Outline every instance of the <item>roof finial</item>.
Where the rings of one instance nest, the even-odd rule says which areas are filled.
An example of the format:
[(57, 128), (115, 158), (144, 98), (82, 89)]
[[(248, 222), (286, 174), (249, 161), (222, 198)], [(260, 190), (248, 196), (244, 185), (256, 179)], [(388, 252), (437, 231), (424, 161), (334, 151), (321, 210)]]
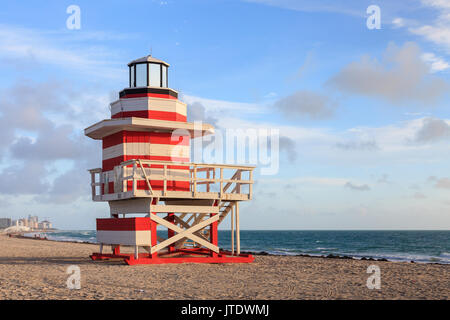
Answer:
[(150, 56), (152, 56), (152, 46), (150, 46)]

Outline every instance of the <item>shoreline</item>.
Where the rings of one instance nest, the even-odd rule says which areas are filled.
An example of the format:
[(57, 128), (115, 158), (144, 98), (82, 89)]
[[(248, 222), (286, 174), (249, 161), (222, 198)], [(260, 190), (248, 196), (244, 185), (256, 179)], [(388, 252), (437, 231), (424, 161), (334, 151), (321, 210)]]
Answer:
[[(446, 265), (450, 265), (450, 263), (444, 263), (436, 261), (431, 262), (427, 262), (410, 260), (396, 260), (385, 258), (386, 257), (377, 258), (370, 256), (362, 256), (360, 257), (348, 255), (332, 254), (321, 255), (298, 253), (300, 254), (278, 254), (270, 253), (266, 251), (252, 251), (244, 250), (240, 253), (250, 254), (256, 256), (263, 256), (286, 257), (297, 257), (320, 258), (331, 259), (352, 260), (361, 261), (384, 262), (407, 263), (427, 264)], [(85, 244), (98, 245), (98, 243), (91, 242), (87, 241), (82, 241), (50, 239), (44, 239), (29, 237), (22, 235), (13, 235), (14, 237), (28, 239), (37, 240), (52, 241), (62, 243)]]
[[(425, 264), (381, 261), (374, 261), (303, 256), (281, 256), (255, 255), (255, 261), (251, 263), (233, 264), (194, 264), (196, 263), (128, 266), (122, 260), (92, 261), (88, 256), (98, 249), (96, 244), (74, 242), (46, 241), (23, 237), (10, 237), (0, 234), (0, 278), (2, 282), (0, 289), (0, 299), (147, 299), (158, 300), (187, 299), (200, 300), (205, 299), (236, 300), (349, 299), (450, 299), (450, 265)], [(367, 287), (368, 267), (377, 264), (381, 271), (381, 290), (372, 290)], [(81, 290), (71, 290), (67, 288), (68, 271), (71, 266), (79, 267), (81, 278)]]

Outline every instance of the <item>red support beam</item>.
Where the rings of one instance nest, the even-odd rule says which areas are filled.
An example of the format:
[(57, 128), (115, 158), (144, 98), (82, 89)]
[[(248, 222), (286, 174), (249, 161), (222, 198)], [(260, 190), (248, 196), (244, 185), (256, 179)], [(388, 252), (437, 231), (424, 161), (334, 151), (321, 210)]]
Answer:
[[(137, 257), (133, 254), (120, 252), (120, 245), (112, 245), (112, 254), (98, 253), (93, 253), (90, 257), (94, 260), (99, 260), (120, 259), (129, 265), (142, 264), (186, 263), (248, 263), (254, 261), (253, 255), (247, 254), (234, 254), (230, 251), (220, 250), (218, 254), (205, 247), (176, 249), (174, 245), (169, 246), (166, 250), (161, 250), (157, 253), (139, 253)], [(104, 230), (117, 230), (121, 231), (126, 230), (150, 230), (150, 244), (153, 248), (158, 243), (157, 228), (158, 223), (148, 218), (134, 218), (98, 219), (97, 224), (97, 229), (101, 231)], [(209, 240), (211, 244), (218, 246), (218, 221), (214, 221), (204, 228), (210, 228), (210, 236)], [(171, 223), (175, 224), (175, 214), (172, 212), (165, 218)], [(177, 231), (168, 230), (168, 238), (172, 238)], [(219, 213), (210, 213), (209, 216), (213, 217)], [(215, 201), (214, 206), (217, 206), (218, 201)], [(116, 221), (120, 222), (117, 226)], [(151, 202), (156, 204), (156, 201)]]
[[(218, 246), (218, 221), (216, 221), (212, 223), (210, 227), (210, 242), (214, 245)], [(218, 255), (216, 252), (212, 251), (211, 252), (211, 256), (213, 257), (217, 257)], [(211, 217), (212, 217), (217, 214), (213, 213), (212, 212)]]
[(116, 255), (120, 255), (120, 245), (115, 245), (117, 246), (114, 246), (113, 250), (113, 254)]
[(90, 256), (92, 260), (98, 260), (121, 259), (128, 265), (145, 264), (154, 264), (177, 263), (250, 263), (254, 261), (254, 257), (249, 254), (232, 255), (231, 252), (221, 250), (217, 256), (210, 256), (210, 250), (203, 248), (200, 249), (196, 248), (194, 249), (188, 249), (176, 250), (175, 253), (163, 253), (156, 257), (152, 257), (152, 255), (145, 253), (140, 253), (138, 259), (135, 259), (134, 254), (121, 254), (117, 255), (113, 254), (109, 254), (95, 253)]
[[(151, 239), (151, 247), (153, 247), (157, 245), (157, 224), (155, 221), (151, 220), (150, 221)], [(157, 258), (158, 254), (156, 251), (155, 253), (151, 254), (151, 258), (153, 259)]]

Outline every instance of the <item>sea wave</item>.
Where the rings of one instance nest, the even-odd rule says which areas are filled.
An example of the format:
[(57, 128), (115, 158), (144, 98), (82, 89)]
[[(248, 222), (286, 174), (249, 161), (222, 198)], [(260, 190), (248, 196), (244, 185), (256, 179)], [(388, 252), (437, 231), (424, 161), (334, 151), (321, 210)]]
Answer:
[(316, 253), (297, 251), (298, 252), (286, 251), (275, 251), (271, 250), (265, 251), (259, 251), (247, 250), (243, 249), (243, 251), (249, 252), (254, 254), (258, 254), (282, 256), (294, 256), (303, 255), (317, 257), (325, 257), (329, 256), (334, 257), (348, 257), (359, 260), (364, 259), (372, 259), (376, 260), (385, 259), (392, 262), (406, 262), (429, 263), (450, 264), (450, 257), (440, 256), (418, 255), (398, 253), (377, 253), (357, 254), (353, 253), (331, 252), (326, 254), (320, 253)]
[[(403, 236), (413, 244), (406, 248), (399, 239), (398, 244), (389, 242), (389, 246), (375, 246), (373, 240), (369, 237), (358, 234), (350, 234), (349, 240), (343, 241), (339, 239), (329, 239), (331, 235), (323, 234), (323, 240), (310, 239), (308, 243), (308, 238), (303, 235), (297, 239), (292, 237), (292, 232), (284, 234), (283, 231), (277, 232), (270, 231), (272, 236), (274, 234), (279, 238), (273, 239), (263, 232), (241, 231), (241, 251), (271, 255), (286, 256), (304, 255), (315, 256), (344, 256), (356, 259), (370, 258), (375, 259), (385, 259), (390, 261), (428, 263), (450, 264), (450, 253), (447, 249), (450, 232), (446, 233), (443, 242), (442, 239), (434, 241), (431, 237), (426, 249), (421, 248), (419, 244), (415, 244), (414, 235), (410, 233)], [(59, 241), (78, 242), (97, 243), (96, 236), (96, 232), (92, 230), (79, 230), (69, 231), (61, 230), (49, 233), (37, 233), (39, 235), (44, 235), (48, 240)], [(219, 245), (223, 248), (229, 250), (230, 240), (226, 237), (230, 233), (223, 231), (219, 231)], [(34, 237), (36, 233), (29, 233), (25, 236)], [(286, 244), (281, 246), (274, 246), (275, 243)], [(317, 242), (321, 242), (322, 246), (318, 246)], [(433, 254), (428, 254), (428, 252), (433, 252)]]

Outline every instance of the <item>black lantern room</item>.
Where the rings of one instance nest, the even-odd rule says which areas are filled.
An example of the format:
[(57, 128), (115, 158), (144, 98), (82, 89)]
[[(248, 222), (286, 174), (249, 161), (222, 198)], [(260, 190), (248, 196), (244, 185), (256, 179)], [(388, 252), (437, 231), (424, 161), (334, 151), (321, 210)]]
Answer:
[(133, 61), (128, 64), (129, 68), (129, 88), (144, 87), (153, 87), (168, 88), (168, 70), (169, 64), (161, 60), (155, 58), (150, 55)]
[(168, 72), (169, 64), (164, 61), (155, 58), (149, 55), (128, 63), (129, 71), (129, 86), (121, 91), (120, 90), (119, 97), (121, 98), (125, 98), (149, 96), (165, 98), (178, 98), (178, 92), (168, 87)]

